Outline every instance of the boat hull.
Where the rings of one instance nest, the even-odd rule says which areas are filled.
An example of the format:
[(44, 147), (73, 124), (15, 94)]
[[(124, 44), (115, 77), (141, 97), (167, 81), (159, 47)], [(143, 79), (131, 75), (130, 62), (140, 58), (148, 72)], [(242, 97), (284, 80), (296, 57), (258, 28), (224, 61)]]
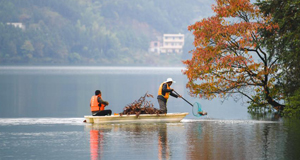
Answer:
[(121, 115), (102, 116), (84, 116), (86, 120), (87, 123), (101, 124), (104, 123), (134, 123), (153, 122), (179, 122), (189, 113), (168, 113), (166, 114), (140, 114), (139, 116), (133, 115), (125, 115), (119, 116)]

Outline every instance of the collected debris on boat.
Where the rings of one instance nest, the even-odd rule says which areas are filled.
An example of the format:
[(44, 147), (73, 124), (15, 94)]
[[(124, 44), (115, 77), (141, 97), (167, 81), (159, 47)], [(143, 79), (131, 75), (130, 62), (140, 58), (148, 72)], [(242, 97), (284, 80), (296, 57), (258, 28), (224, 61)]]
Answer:
[(146, 93), (145, 95), (141, 97), (136, 101), (135, 101), (132, 103), (125, 106), (122, 113), (119, 113), (120, 116), (125, 115), (136, 114), (137, 118), (140, 114), (158, 114), (156, 115), (163, 113), (158, 109), (154, 108), (153, 102), (152, 104), (151, 101), (147, 101), (146, 98), (146, 97), (150, 97), (154, 98), (153, 95)]

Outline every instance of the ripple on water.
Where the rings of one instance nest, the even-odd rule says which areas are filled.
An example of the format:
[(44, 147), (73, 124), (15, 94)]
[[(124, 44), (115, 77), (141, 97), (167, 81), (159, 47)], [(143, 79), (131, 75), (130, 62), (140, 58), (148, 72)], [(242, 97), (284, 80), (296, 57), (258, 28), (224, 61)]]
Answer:
[(86, 123), (83, 123), (84, 118), (0, 118), (0, 126), (17, 125), (41, 125), (46, 124), (44, 125), (55, 124), (61, 124), (78, 125), (83, 125)]
[(225, 120), (209, 119), (183, 119), (181, 122), (187, 123), (192, 122), (212, 122), (217, 123), (234, 124), (258, 124), (262, 123), (260, 124), (271, 123), (283, 123), (280, 121), (269, 121), (253, 120)]

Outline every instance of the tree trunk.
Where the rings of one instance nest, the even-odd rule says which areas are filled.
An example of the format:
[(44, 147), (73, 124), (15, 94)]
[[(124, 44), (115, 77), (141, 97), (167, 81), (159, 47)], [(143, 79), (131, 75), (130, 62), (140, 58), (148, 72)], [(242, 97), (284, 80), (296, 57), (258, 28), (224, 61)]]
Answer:
[(270, 92), (269, 93), (269, 88), (267, 87), (265, 87), (266, 95), (266, 99), (269, 104), (273, 106), (272, 107), (278, 111), (283, 111), (283, 110), (285, 106), (286, 105), (283, 105), (275, 101), (274, 100), (269, 94)]

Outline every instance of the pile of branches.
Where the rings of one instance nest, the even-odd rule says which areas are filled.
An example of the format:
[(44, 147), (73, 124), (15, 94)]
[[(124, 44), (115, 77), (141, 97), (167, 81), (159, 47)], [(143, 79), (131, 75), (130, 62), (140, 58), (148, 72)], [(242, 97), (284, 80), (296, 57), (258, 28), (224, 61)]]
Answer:
[(125, 106), (122, 113), (120, 113), (120, 116), (125, 115), (136, 114), (137, 118), (140, 114), (158, 114), (156, 115), (163, 113), (158, 109), (154, 108), (154, 106), (151, 102), (146, 100), (146, 97), (152, 97), (153, 99), (153, 95), (146, 93), (145, 95), (141, 97), (137, 100), (132, 103)]

